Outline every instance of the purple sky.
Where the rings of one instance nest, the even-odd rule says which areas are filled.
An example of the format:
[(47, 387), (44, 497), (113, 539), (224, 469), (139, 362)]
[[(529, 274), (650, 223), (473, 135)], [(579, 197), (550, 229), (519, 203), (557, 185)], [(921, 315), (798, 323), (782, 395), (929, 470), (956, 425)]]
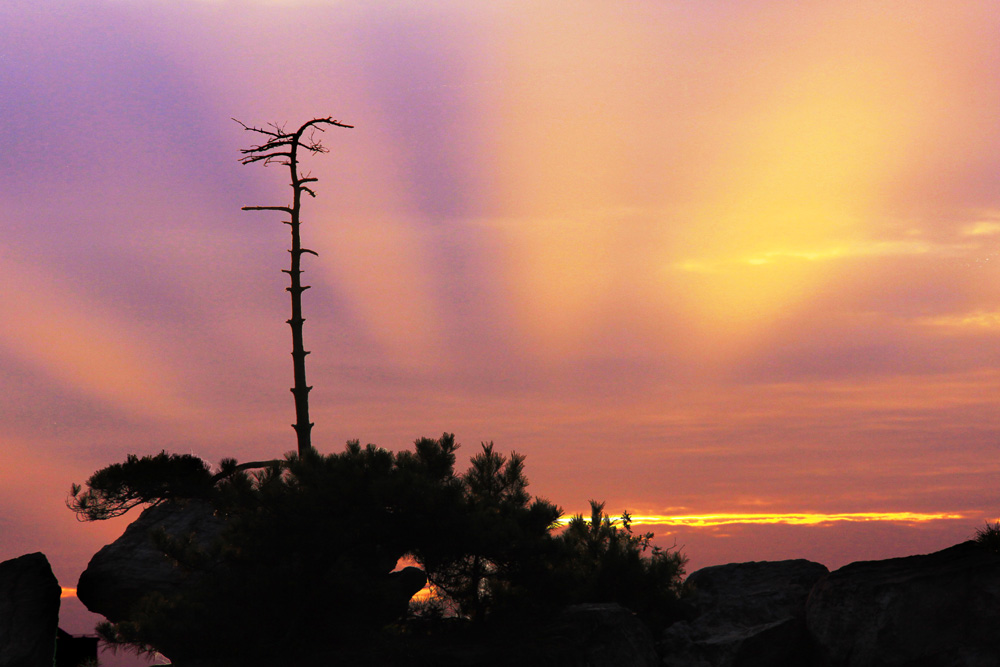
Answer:
[[(593, 497), (642, 515), (765, 514), (777, 524), (654, 525), (661, 544), (683, 544), (694, 568), (725, 561), (807, 557), (835, 567), (855, 559), (889, 557), (948, 547), (998, 515), (1000, 404), (1000, 18), (995, 3), (659, 2), (425, 2), (17, 1), (0, 4), (0, 192), (4, 235), (0, 250), (0, 560), (44, 550), (64, 586), (74, 586), (90, 555), (126, 525), (79, 525), (63, 504), (70, 484), (129, 453), (182, 452), (212, 460), (270, 458), (294, 448), (286, 292), (287, 231), (276, 214), (240, 212), (242, 205), (283, 205), (288, 197), (282, 170), (239, 166), (238, 150), (253, 141), (230, 117), (255, 125), (331, 116), (357, 127), (324, 134), (330, 154), (308, 160), (320, 197), (305, 203), (303, 237), (321, 256), (306, 258), (305, 331), (316, 446), (331, 453), (353, 438), (400, 450), (419, 437), (456, 432), (462, 468), (482, 440), (525, 454), (533, 491), (576, 513)], [(880, 521), (789, 525), (782, 514), (885, 513)], [(892, 519), (897, 512), (961, 515), (936, 522)]]

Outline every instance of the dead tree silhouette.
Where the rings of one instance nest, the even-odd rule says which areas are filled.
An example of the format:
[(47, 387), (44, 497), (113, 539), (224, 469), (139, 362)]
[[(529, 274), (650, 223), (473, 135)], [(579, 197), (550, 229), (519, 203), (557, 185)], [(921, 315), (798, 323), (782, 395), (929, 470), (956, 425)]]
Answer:
[(293, 196), (291, 206), (244, 206), (243, 211), (280, 211), (288, 214), (291, 219), (283, 221), (290, 226), (292, 239), (290, 252), (291, 258), (290, 269), (282, 270), (290, 276), (290, 286), (285, 289), (291, 294), (291, 318), (287, 321), (291, 328), (293, 341), (293, 357), (294, 385), (291, 389), (295, 401), (296, 423), (291, 426), (296, 430), (298, 454), (302, 455), (312, 448), (308, 398), (311, 387), (306, 383), (305, 357), (310, 353), (304, 349), (303, 335), (302, 294), (310, 286), (301, 284), (301, 257), (306, 253), (317, 255), (315, 251), (303, 247), (300, 240), (301, 202), (303, 192), (315, 198), (315, 192), (307, 185), (319, 179), (299, 172), (299, 148), (314, 154), (330, 152), (316, 136), (316, 132), (324, 132), (326, 126), (354, 128), (329, 117), (312, 119), (293, 132), (286, 132), (282, 126), (270, 124), (265, 128), (249, 126), (234, 118), (245, 130), (263, 136), (263, 143), (241, 150), (243, 165), (262, 161), (265, 166), (273, 163), (289, 167)]

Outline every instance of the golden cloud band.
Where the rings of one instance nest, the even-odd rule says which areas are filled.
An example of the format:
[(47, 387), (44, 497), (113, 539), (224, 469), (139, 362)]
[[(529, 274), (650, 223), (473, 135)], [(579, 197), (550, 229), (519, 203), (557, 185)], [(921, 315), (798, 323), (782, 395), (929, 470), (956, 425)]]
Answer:
[[(964, 519), (966, 515), (955, 513), (876, 512), (864, 512), (862, 513), (795, 513), (779, 514), (757, 513), (729, 513), (669, 516), (659, 515), (636, 515), (630, 516), (634, 525), (669, 525), (695, 527), (704, 527), (733, 524), (767, 524), (812, 525), (836, 522), (892, 522), (907, 523)], [(563, 518), (560, 523), (568, 523), (569, 518)]]

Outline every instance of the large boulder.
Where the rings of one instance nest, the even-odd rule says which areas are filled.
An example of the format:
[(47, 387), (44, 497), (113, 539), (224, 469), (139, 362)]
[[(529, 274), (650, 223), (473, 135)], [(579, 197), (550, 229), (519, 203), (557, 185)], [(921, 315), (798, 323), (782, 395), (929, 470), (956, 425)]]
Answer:
[(668, 628), (662, 638), (661, 649), (666, 667), (712, 667), (782, 665), (786, 667), (809, 664), (810, 649), (804, 621), (806, 601), (813, 585), (829, 572), (822, 564), (800, 559), (774, 562), (747, 562), (708, 567), (692, 573), (685, 583), (687, 598), (693, 609), (690, 620), (678, 622)]
[(113, 622), (128, 618), (130, 609), (144, 595), (154, 591), (170, 596), (198, 583), (198, 576), (185, 571), (163, 553), (156, 543), (156, 534), (161, 533), (178, 540), (192, 539), (195, 545), (207, 549), (221, 533), (224, 526), (223, 520), (215, 515), (211, 505), (202, 501), (189, 500), (181, 502), (168, 502), (150, 507), (143, 511), (137, 520), (128, 526), (122, 536), (96, 553), (81, 576), (77, 588), (77, 596), (90, 611), (101, 614)]
[(51, 667), (54, 657), (61, 589), (46, 557), (41, 553), (33, 553), (0, 563), (0, 667)]
[(832, 573), (816, 585), (807, 605), (806, 620), (809, 631), (817, 646), (817, 664), (831, 667), (927, 665), (941, 666), (1000, 667), (1000, 556), (973, 542), (967, 542), (932, 554), (850, 564)]

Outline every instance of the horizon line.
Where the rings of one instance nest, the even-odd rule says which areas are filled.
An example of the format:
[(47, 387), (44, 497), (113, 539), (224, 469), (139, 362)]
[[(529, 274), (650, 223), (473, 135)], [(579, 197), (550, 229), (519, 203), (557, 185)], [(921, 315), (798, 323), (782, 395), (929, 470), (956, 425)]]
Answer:
[[(737, 524), (763, 524), (814, 525), (839, 522), (876, 522), (915, 523), (944, 520), (958, 520), (970, 518), (965, 513), (879, 512), (819, 513), (799, 512), (797, 513), (715, 513), (680, 515), (630, 514), (630, 519), (633, 525), (656, 525), (702, 527)], [(581, 514), (560, 517), (557, 523), (561, 525), (567, 525), (572, 518)], [(621, 516), (611, 520), (621, 522)]]

